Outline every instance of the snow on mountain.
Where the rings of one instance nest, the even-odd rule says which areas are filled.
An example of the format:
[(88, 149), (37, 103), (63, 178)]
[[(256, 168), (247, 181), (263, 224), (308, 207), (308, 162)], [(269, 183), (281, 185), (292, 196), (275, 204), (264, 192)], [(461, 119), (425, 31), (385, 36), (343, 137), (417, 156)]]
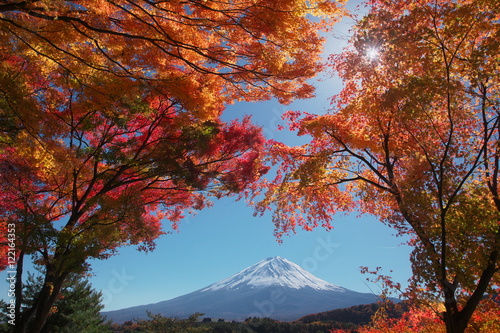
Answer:
[(270, 257), (255, 264), (228, 278), (213, 284), (200, 291), (214, 291), (224, 289), (234, 290), (248, 286), (258, 288), (273, 286), (278, 286), (296, 289), (308, 287), (318, 290), (328, 290), (340, 292), (344, 292), (345, 289), (329, 283), (314, 276), (297, 265), (283, 258), (278, 256), (274, 257)]
[(208, 317), (242, 321), (249, 317), (268, 317), (279, 320), (296, 320), (304, 315), (363, 304), (368, 304), (377, 301), (377, 296), (370, 293), (360, 293), (331, 284), (314, 276), (297, 265), (283, 258), (277, 257), (272, 257), (259, 262), (230, 277), (196, 291), (168, 300), (153, 304), (143, 305), (103, 313), (109, 319), (118, 323), (135, 318), (141, 319), (147, 317), (146, 312), (163, 315), (169, 317), (186, 318), (195, 312), (203, 313)]

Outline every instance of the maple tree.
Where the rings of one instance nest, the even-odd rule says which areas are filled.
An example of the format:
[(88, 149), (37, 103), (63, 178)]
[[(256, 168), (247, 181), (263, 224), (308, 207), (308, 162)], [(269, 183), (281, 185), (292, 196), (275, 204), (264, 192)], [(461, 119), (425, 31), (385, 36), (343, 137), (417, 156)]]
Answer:
[[(185, 214), (206, 207), (209, 197), (219, 197), (239, 192), (266, 172), (261, 156), (264, 139), (260, 130), (247, 118), (229, 123), (221, 122), (220, 117), (226, 105), (240, 100), (258, 101), (276, 98), (282, 103), (313, 96), (313, 87), (307, 81), (321, 69), (322, 38), (319, 31), (328, 28), (341, 13), (340, 2), (289, 0), (285, 1), (255, 0), (217, 1), (204, 0), (172, 1), (87, 0), (81, 1), (4, 1), (0, 5), (0, 205), (1, 224), (15, 223), (17, 260), (16, 301), (16, 332), (24, 332), (29, 321), (31, 332), (40, 332), (64, 282), (70, 274), (88, 270), (87, 259), (110, 257), (120, 246), (135, 245), (144, 250), (152, 250), (156, 238), (163, 233), (160, 221), (170, 220), (174, 229)], [(44, 266), (44, 283), (30, 307), (23, 308), (22, 280), (25, 258), (33, 258), (35, 264)]]
[[(138, 245), (140, 249), (151, 250), (154, 246), (154, 241), (161, 233), (161, 219), (167, 219), (176, 225), (185, 210), (201, 209), (206, 205), (205, 198), (211, 192), (217, 196), (238, 192), (246, 183), (254, 181), (267, 170), (260, 162), (259, 151), (264, 141), (259, 129), (251, 124), (248, 118), (242, 121), (225, 124), (214, 121), (198, 121), (180, 112), (168, 101), (141, 105), (138, 101), (126, 106), (114, 105), (100, 109), (86, 108), (90, 100), (82, 93), (80, 101), (72, 99), (70, 109), (57, 110), (45, 116), (57, 118), (42, 123), (41, 133), (46, 130), (54, 133), (52, 137), (42, 136), (42, 143), (25, 134), (15, 137), (15, 146), (6, 148), (0, 158), (1, 184), (3, 190), (11, 194), (14, 199), (2, 203), (7, 221), (16, 224), (16, 247), (18, 251), (16, 301), (22, 300), (21, 283), (24, 256), (35, 256), (35, 263), (45, 266), (45, 283), (31, 308), (22, 311), (18, 308), (17, 328), (32, 319), (38, 321), (47, 316), (63, 282), (70, 272), (82, 273), (88, 258), (106, 258), (114, 253), (119, 246)], [(138, 115), (136, 107), (150, 109)]]
[[(356, 328), (356, 332), (363, 333), (442, 333), (446, 332), (446, 328), (439, 315), (439, 308), (443, 306), (440, 304), (429, 304), (421, 306), (415, 305), (398, 318), (390, 318), (384, 312), (382, 306), (379, 310), (372, 318), (372, 323)], [(500, 307), (498, 300), (490, 299), (486, 299), (479, 307), (472, 317), (466, 331), (471, 333), (488, 332), (498, 332), (500, 329)], [(329, 333), (349, 333), (352, 331), (340, 329), (334, 329)]]
[[(319, 61), (323, 40), (318, 31), (328, 26), (339, 14), (339, 3), (327, 0), (306, 1), (302, 0), (275, 1), (255, 0), (222, 1), (200, 0), (174, 1), (126, 0), (34, 1), (9, 1), (0, 5), (0, 27), (3, 47), (8, 50), (15, 46), (17, 53), (22, 52), (26, 60), (45, 62), (43, 68), (46, 74), (55, 68), (65, 69), (77, 80), (88, 75), (87, 71), (100, 71), (112, 73), (119, 87), (124, 88), (123, 78), (134, 78), (129, 83), (145, 81), (179, 100), (189, 109), (197, 109), (206, 116), (220, 111), (220, 104), (236, 100), (254, 101), (276, 97), (285, 102), (297, 97), (310, 97), (314, 88), (306, 80), (315, 75), (321, 65)], [(310, 20), (311, 13), (320, 19)]]
[(312, 138), (307, 144), (295, 148), (276, 141), (269, 146), (269, 159), (280, 167), (275, 179), (259, 186), (253, 195), (262, 199), (256, 206), (258, 212), (274, 209), (273, 217), (278, 237), (301, 227), (308, 230), (321, 225), (330, 229), (335, 213), (357, 211), (372, 214), (401, 234), (408, 235), (414, 249), (411, 255), (413, 274), (407, 296), (443, 302), (441, 317), (448, 333), (464, 331), (486, 292), (490, 294), (500, 281), (500, 207), (499, 184), (500, 163), (499, 88), (500, 6), (495, 0), (417, 1), (372, 0), (368, 2), (370, 12), (355, 25), (349, 47), (340, 54), (331, 56), (331, 67), (345, 82), (342, 91), (332, 98), (332, 110), (326, 114), (316, 115), (305, 112), (289, 112), (287, 116), (292, 130)]
[[(0, 257), (1, 255), (0, 262), (0, 271), (6, 269), (9, 263), (9, 258), (8, 260), (9, 252), (9, 240), (7, 237), (8, 233), (8, 229), (7, 224), (5, 221), (1, 221), (0, 224)], [(12, 259), (15, 259), (15, 252), (14, 255)]]

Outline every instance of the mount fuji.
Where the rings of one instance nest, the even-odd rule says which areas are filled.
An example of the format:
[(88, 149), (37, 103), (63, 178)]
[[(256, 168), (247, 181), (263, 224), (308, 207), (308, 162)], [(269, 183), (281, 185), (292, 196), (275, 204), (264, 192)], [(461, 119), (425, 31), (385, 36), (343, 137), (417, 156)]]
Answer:
[(249, 317), (267, 317), (287, 321), (298, 319), (304, 315), (363, 304), (368, 304), (377, 301), (377, 296), (373, 294), (356, 292), (327, 282), (316, 277), (299, 266), (281, 257), (270, 257), (255, 264), (230, 277), (188, 294), (169, 300), (147, 305), (143, 305), (102, 313), (113, 321), (119, 323), (136, 318), (146, 318), (146, 311), (172, 317), (185, 318), (194, 313), (198, 312), (203, 313), (208, 317), (242, 321)]

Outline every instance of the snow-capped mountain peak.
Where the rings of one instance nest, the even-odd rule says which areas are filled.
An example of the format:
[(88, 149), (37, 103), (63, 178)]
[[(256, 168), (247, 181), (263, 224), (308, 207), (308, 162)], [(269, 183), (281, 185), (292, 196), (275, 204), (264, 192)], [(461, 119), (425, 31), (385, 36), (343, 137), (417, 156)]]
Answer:
[(148, 311), (171, 317), (186, 318), (193, 313), (203, 313), (208, 317), (242, 321), (249, 317), (267, 317), (279, 320), (295, 320), (307, 314), (315, 313), (362, 304), (368, 304), (377, 301), (377, 296), (370, 293), (360, 293), (334, 285), (315, 277), (297, 265), (283, 258), (277, 257), (272, 257), (259, 262), (230, 277), (199, 290), (169, 300), (104, 313), (109, 318), (116, 322), (123, 322), (132, 318), (146, 318)]
[(303, 269), (299, 266), (283, 258), (278, 256), (268, 258), (257, 263), (226, 279), (222, 280), (207, 287), (200, 291), (214, 291), (223, 289), (230, 290), (236, 290), (244, 287), (257, 288), (272, 286), (277, 286), (298, 289), (309, 287), (316, 290), (327, 290), (341, 292), (345, 291), (345, 289), (327, 282), (316, 277)]

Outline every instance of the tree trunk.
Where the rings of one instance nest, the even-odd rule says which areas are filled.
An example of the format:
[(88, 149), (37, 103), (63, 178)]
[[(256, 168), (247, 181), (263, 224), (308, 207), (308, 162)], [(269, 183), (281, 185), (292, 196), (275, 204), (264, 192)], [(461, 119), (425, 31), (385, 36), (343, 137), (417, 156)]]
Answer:
[(42, 331), (47, 319), (60, 291), (62, 285), (68, 274), (64, 274), (60, 276), (55, 275), (49, 267), (47, 268), (44, 285), (38, 294), (34, 303), (31, 308), (25, 310), (20, 316), (20, 320), (13, 328), (13, 333), (39, 333)]
[(26, 329), (26, 323), (23, 319), (21, 311), (21, 305), (23, 301), (23, 294), (22, 289), (23, 285), (22, 282), (22, 278), (24, 262), (24, 251), (20, 251), (19, 258), (18, 258), (16, 270), (15, 295), (16, 302), (15, 307), (15, 326), (11, 327), (11, 332), (17, 332), (17, 329), (24, 333)]
[(52, 308), (56, 300), (67, 274), (60, 276), (55, 276), (47, 274), (46, 276), (46, 280), (41, 290), (37, 299), (36, 310), (34, 317), (33, 324), (30, 333), (40, 333), (44, 326)]
[(447, 333), (464, 333), (468, 325), (468, 320), (466, 320), (461, 312), (456, 313), (455, 311), (448, 311), (448, 308), (444, 315), (445, 318), (446, 330)]
[[(447, 333), (464, 333), (474, 312), (481, 301), (489, 286), (494, 274), (498, 272), (496, 265), (500, 252), (495, 249), (490, 253), (487, 264), (483, 271), (476, 288), (465, 304), (463, 308), (459, 311), (457, 307), (453, 305), (453, 301), (456, 304), (454, 293), (448, 294), (451, 290), (445, 286), (444, 288), (445, 292), (445, 304), (446, 310), (444, 317), (446, 325)], [(500, 232), (497, 236), (497, 239), (499, 239)], [(447, 300), (452, 300), (452, 302), (447, 302)]]

